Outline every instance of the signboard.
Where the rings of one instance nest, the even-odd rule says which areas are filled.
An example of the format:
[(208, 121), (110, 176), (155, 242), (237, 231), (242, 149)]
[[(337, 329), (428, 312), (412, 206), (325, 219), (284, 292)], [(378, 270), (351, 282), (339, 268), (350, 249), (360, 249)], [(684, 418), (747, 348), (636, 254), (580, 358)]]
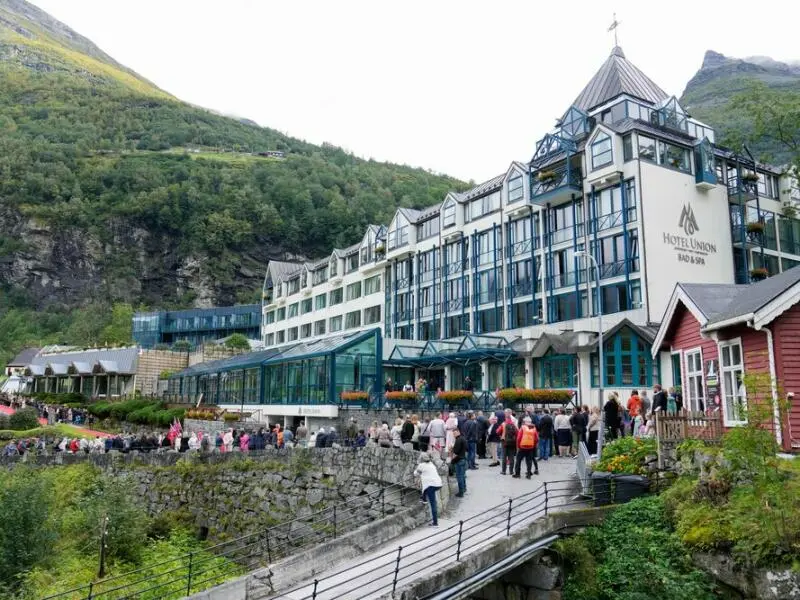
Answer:
[(700, 229), (691, 206), (688, 202), (682, 209), (678, 223), (678, 227), (683, 235), (665, 232), (662, 233), (663, 241), (665, 245), (671, 246), (676, 253), (679, 262), (696, 265), (705, 265), (706, 258), (710, 255), (717, 253), (717, 247), (715, 243), (698, 239), (695, 235)]
[(717, 370), (716, 361), (712, 359), (707, 362), (706, 389), (707, 397), (711, 403), (718, 406), (720, 402), (719, 395), (719, 380)]

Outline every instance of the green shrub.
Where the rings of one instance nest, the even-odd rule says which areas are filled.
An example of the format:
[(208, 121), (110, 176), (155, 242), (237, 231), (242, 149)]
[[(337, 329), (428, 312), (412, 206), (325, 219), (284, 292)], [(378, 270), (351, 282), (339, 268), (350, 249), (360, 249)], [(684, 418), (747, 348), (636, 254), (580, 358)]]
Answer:
[(9, 420), (8, 416), (4, 413), (0, 413), (0, 430), (4, 430), (9, 429)]
[(101, 419), (108, 419), (111, 415), (111, 411), (113, 404), (109, 402), (100, 402), (92, 404), (88, 407), (89, 413)]
[(615, 473), (646, 474), (645, 459), (649, 456), (657, 455), (656, 441), (651, 438), (641, 438), (625, 437), (612, 441), (602, 448), (602, 460), (597, 464), (596, 469)]
[(33, 429), (39, 426), (38, 417), (38, 413), (34, 408), (26, 407), (17, 411), (8, 417), (8, 427), (13, 430), (24, 430)]

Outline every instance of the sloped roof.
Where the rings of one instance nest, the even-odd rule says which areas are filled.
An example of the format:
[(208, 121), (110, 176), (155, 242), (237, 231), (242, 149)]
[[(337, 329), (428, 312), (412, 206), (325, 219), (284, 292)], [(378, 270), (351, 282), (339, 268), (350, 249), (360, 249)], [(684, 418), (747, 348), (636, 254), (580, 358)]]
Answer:
[(479, 184), (468, 190), (457, 195), (457, 198), (461, 201), (465, 201), (470, 199), (479, 197), (496, 189), (502, 187), (502, 183), (506, 174), (505, 172)]
[(25, 348), (15, 356), (13, 360), (9, 362), (7, 366), (12, 367), (26, 366), (26, 365), (30, 364), (34, 357), (40, 352), (41, 348)]
[[(138, 346), (128, 348), (100, 349), (52, 354), (40, 354), (31, 361), (30, 365), (43, 368), (49, 365), (56, 369), (56, 365), (64, 365), (64, 373), (72, 363), (87, 363), (91, 365), (105, 364), (111, 367), (113, 362), (113, 372), (123, 374), (135, 374), (137, 370), (139, 350)], [(104, 370), (109, 371), (105, 366)]]
[(708, 321), (725, 312), (739, 293), (744, 289), (750, 287), (745, 284), (686, 284), (682, 283), (678, 284), (683, 291)]
[[(620, 330), (626, 327), (630, 329), (646, 342), (652, 343), (655, 338), (658, 331), (658, 327), (648, 326), (641, 326), (634, 323), (626, 318), (624, 318), (615, 325), (604, 332), (604, 343), (608, 340)], [(599, 335), (595, 334), (590, 342), (580, 349), (584, 350), (588, 350), (596, 348), (599, 339)]]
[(608, 58), (574, 101), (573, 105), (587, 113), (593, 109), (620, 95), (625, 94), (653, 104), (657, 104), (669, 96), (664, 91), (632, 63), (627, 60), (621, 48), (616, 46)]
[(275, 282), (281, 281), (285, 281), (286, 278), (300, 269), (304, 265), (297, 263), (272, 260), (269, 263), (268, 268), (272, 273)]
[(651, 134), (665, 140), (677, 143), (691, 146), (695, 143), (695, 139), (687, 133), (684, 133), (676, 130), (653, 126), (641, 120), (628, 117), (615, 123), (603, 123), (603, 125), (620, 134), (624, 134), (632, 130), (640, 131)]
[(579, 334), (575, 332), (562, 332), (558, 334), (543, 333), (540, 338), (536, 341), (532, 350), (532, 356), (539, 358), (545, 355), (550, 348), (557, 354), (573, 354), (579, 351)]
[(749, 285), (739, 286), (740, 290), (728, 303), (726, 308), (717, 312), (706, 325), (705, 329), (713, 329), (716, 324), (755, 313), (793, 286), (800, 283), (800, 267), (794, 267), (779, 274)]

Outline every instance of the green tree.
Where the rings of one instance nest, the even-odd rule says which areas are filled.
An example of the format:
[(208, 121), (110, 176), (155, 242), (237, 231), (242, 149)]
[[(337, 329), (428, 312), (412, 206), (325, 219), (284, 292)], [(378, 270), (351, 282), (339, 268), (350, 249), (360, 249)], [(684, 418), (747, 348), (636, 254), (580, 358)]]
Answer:
[(101, 335), (101, 342), (107, 344), (126, 344), (131, 343), (133, 310), (132, 305), (125, 303), (114, 304), (112, 309), (110, 323), (103, 328)]
[(226, 339), (225, 344), (226, 347), (232, 349), (239, 349), (250, 350), (250, 345), (248, 339), (244, 334), (238, 333), (234, 333)]

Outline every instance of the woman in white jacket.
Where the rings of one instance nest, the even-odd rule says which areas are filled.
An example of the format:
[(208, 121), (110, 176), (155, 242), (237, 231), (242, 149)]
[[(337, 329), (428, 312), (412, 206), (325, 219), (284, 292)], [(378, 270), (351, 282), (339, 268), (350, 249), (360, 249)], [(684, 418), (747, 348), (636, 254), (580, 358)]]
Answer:
[(432, 516), (432, 520), (429, 526), (438, 527), (437, 501), (436, 492), (442, 488), (442, 481), (439, 475), (437, 468), (431, 461), (430, 455), (426, 453), (422, 453), (419, 459), (420, 461), (414, 472), (415, 476), (420, 478), (423, 497), (429, 502)]

